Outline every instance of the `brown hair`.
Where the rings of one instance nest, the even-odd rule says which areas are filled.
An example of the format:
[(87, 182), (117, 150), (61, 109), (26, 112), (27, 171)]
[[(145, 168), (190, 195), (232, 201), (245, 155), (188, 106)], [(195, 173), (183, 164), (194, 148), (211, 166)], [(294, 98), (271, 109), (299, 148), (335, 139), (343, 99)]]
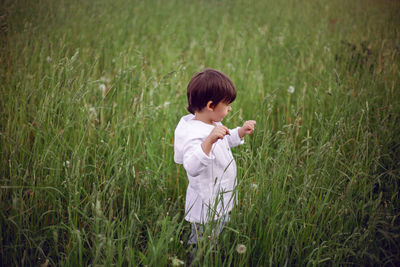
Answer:
[(194, 114), (196, 111), (200, 111), (207, 105), (208, 101), (212, 101), (214, 107), (220, 102), (223, 102), (229, 104), (235, 100), (236, 96), (236, 89), (232, 81), (224, 74), (216, 70), (212, 69), (206, 69), (201, 72), (197, 73), (191, 80), (188, 85), (187, 90), (188, 105), (187, 109), (190, 113)]

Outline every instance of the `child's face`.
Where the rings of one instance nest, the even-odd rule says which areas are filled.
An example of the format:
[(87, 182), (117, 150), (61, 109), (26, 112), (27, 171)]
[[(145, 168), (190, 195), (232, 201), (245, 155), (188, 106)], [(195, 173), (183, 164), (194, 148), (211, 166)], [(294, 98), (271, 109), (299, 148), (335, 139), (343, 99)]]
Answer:
[(216, 122), (220, 122), (228, 113), (232, 109), (230, 105), (230, 104), (225, 103), (223, 102), (219, 102), (215, 107), (212, 112), (212, 121)]

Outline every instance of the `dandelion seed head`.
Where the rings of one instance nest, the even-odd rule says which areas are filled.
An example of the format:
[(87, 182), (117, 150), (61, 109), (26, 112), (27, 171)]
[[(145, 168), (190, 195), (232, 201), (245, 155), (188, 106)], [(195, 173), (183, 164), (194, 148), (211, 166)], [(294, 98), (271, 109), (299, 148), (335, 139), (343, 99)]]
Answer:
[(288, 93), (289, 93), (293, 94), (295, 91), (295, 90), (294, 86), (290, 85), (292, 86), (289, 86), (288, 90), (287, 88)]
[(239, 254), (243, 254), (245, 253), (247, 248), (246, 247), (244, 244), (239, 244), (236, 246), (236, 250)]

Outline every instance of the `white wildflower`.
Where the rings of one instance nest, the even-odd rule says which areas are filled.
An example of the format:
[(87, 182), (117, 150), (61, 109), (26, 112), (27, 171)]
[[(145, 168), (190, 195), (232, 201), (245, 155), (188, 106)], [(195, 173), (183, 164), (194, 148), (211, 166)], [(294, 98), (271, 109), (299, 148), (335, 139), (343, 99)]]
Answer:
[(256, 183), (252, 183), (251, 186), (251, 187), (253, 190), (257, 190), (258, 186)]
[(264, 36), (268, 31), (268, 27), (269, 26), (265, 25), (262, 27), (258, 27), (257, 29), (260, 34)]
[(280, 35), (278, 38), (279, 44), (282, 45), (284, 44), (284, 39), (285, 39), (283, 35)]
[(105, 84), (101, 84), (99, 85), (99, 89), (103, 94), (104, 96), (105, 93), (107, 88)]
[(289, 86), (288, 90), (287, 88), (288, 93), (289, 93), (293, 94), (295, 90), (294, 86), (290, 85), (292, 86)]
[(234, 71), (236, 71), (236, 70), (235, 66), (231, 63), (228, 63), (227, 66), (228, 68)]
[(89, 118), (92, 123), (95, 123), (93, 122), (98, 121), (97, 117), (97, 113), (95, 108), (94, 107), (90, 107), (89, 110)]
[(47, 62), (51, 63), (52, 62), (52, 58), (49, 56), (47, 56), (46, 59)]
[(179, 259), (175, 256), (173, 257), (169, 257), (170, 261), (171, 259), (172, 265), (173, 266), (180, 266), (185, 264), (183, 261)]
[(168, 107), (170, 103), (171, 102), (166, 101), (163, 105), (164, 107)]
[(236, 246), (236, 250), (239, 254), (243, 254), (245, 253), (247, 248), (246, 247), (244, 244), (239, 244)]
[(63, 165), (67, 168), (71, 167), (70, 166), (70, 161), (66, 160), (68, 161), (65, 161)]

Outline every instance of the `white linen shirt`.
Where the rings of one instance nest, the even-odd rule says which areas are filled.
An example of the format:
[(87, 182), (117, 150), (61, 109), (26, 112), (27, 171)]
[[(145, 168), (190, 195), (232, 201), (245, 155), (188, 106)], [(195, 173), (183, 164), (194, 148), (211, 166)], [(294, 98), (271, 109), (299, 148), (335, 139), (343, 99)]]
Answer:
[(234, 192), (236, 185), (236, 165), (230, 148), (243, 144), (243, 140), (239, 136), (238, 127), (230, 131), (230, 135), (228, 135), (214, 143), (208, 157), (202, 149), (201, 145), (204, 140), (210, 133), (216, 125), (222, 125), (216, 122), (214, 126), (195, 119), (193, 113), (182, 117), (175, 130), (174, 151), (174, 159), (176, 163), (183, 164), (186, 171), (189, 182), (186, 194), (185, 211), (185, 219), (190, 222), (203, 223), (209, 221), (213, 216), (215, 220), (231, 211), (236, 200)]

